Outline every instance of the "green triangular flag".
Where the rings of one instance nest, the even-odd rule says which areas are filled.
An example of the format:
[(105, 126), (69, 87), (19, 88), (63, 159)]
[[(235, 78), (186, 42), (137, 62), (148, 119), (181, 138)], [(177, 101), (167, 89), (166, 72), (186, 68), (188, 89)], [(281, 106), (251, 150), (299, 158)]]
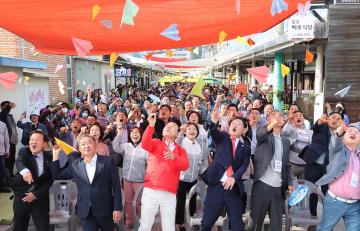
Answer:
[(133, 19), (137, 14), (139, 10), (139, 7), (131, 0), (126, 0), (126, 1), (122, 17), (120, 27), (124, 24), (125, 24), (129, 25), (134, 26), (134, 21)]
[(202, 91), (205, 85), (205, 83), (203, 79), (204, 78), (199, 78), (199, 79), (193, 87), (190, 93), (190, 95), (198, 96), (198, 97), (202, 98), (203, 96)]

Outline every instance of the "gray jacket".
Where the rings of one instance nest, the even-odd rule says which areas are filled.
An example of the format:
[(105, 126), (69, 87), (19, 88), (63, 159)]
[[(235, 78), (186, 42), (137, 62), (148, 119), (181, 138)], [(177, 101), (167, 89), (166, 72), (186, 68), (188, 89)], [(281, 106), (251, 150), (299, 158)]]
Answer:
[(134, 147), (132, 143), (127, 143), (121, 144), (121, 137), (115, 136), (113, 143), (113, 147), (114, 151), (122, 154), (124, 159), (123, 160), (122, 174), (123, 178), (129, 181), (134, 182), (144, 182), (144, 178), (147, 165), (147, 152), (142, 148), (140, 143), (138, 146)]
[(327, 173), (320, 179), (315, 183), (320, 186), (325, 185), (331, 183), (343, 175), (344, 172), (348, 167), (351, 154), (350, 150), (347, 149), (343, 143), (343, 137), (339, 137), (335, 135), (331, 137), (329, 147), (329, 163), (327, 166)]
[[(274, 136), (272, 132), (267, 132), (267, 126), (261, 127), (257, 129), (257, 145), (254, 157), (254, 182), (259, 180), (263, 176), (267, 169), (270, 163), (274, 156), (275, 146), (275, 140)], [(289, 140), (282, 136), (283, 151), (282, 164), (281, 176), (282, 174), (282, 181), (284, 193), (288, 186), (293, 184), (293, 176), (291, 172), (291, 165), (289, 161), (289, 157), (290, 147)]]

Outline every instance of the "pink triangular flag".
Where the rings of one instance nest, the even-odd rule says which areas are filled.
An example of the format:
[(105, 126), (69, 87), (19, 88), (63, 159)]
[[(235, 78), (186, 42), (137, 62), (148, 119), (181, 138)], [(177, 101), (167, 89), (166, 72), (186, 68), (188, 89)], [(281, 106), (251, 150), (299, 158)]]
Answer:
[(92, 41), (89, 41), (73, 37), (71, 37), (72, 39), (73, 44), (76, 50), (78, 56), (82, 57), (87, 56), (90, 54), (90, 50), (92, 50), (94, 48), (91, 42)]
[(0, 84), (4, 86), (7, 90), (13, 90), (15, 86), (17, 81), (17, 77), (18, 77), (16, 73), (14, 72), (8, 72), (4, 73), (0, 73)]
[(258, 82), (262, 83), (266, 83), (267, 82), (267, 78), (270, 71), (270, 69), (266, 66), (261, 66), (259, 67), (248, 68), (246, 69)]
[(59, 63), (56, 67), (55, 71), (54, 72), (55, 74), (59, 72), (63, 67), (64, 66), (60, 64), (59, 66)]

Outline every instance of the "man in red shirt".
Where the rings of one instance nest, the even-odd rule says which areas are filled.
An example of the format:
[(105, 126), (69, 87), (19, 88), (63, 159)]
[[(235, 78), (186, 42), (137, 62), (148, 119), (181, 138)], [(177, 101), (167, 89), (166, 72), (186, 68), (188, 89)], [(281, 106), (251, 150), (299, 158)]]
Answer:
[(144, 184), (144, 189), (141, 202), (142, 202), (140, 226), (139, 231), (150, 231), (152, 227), (156, 213), (158, 212), (158, 208), (160, 208), (162, 223), (162, 230), (171, 231), (175, 231), (176, 194), (181, 172), (186, 170), (189, 166), (189, 161), (185, 150), (179, 145), (175, 141), (178, 135), (180, 126), (177, 122), (169, 120), (162, 132), (163, 139), (151, 139), (155, 130), (156, 116), (153, 112), (148, 118), (149, 125), (145, 131), (142, 140), (142, 146), (148, 153), (147, 166)]

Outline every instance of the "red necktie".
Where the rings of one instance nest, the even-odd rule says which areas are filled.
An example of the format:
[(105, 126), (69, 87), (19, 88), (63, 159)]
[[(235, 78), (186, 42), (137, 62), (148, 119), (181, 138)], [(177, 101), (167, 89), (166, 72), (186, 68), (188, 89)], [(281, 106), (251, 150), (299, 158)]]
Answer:
[[(226, 174), (229, 178), (230, 177), (234, 174), (233, 173), (232, 165), (231, 165), (227, 168), (226, 173)], [(236, 139), (234, 138), (230, 139), (232, 140), (233, 158), (235, 157), (236, 145)]]

